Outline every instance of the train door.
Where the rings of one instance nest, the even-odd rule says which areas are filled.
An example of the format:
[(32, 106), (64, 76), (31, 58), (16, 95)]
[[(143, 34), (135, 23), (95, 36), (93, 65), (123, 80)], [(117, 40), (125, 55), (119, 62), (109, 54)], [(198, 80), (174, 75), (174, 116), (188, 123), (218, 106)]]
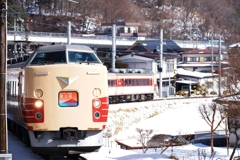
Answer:
[(24, 104), (23, 100), (24, 100), (23, 96), (23, 92), (24, 84), (23, 85), (24, 80), (24, 76), (23, 72), (20, 72), (18, 78), (18, 87), (17, 85), (18, 89), (18, 108), (20, 119), (23, 123), (24, 122), (22, 113), (23, 109), (23, 102)]
[(116, 94), (119, 95), (123, 94), (124, 83), (124, 79), (120, 78), (122, 79), (117, 79), (117, 89)]

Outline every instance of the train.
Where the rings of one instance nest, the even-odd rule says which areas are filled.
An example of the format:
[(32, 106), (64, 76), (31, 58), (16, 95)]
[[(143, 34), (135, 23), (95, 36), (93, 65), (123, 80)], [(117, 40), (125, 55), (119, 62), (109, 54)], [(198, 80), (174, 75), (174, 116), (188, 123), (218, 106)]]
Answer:
[(153, 99), (156, 92), (157, 85), (156, 80), (156, 78), (153, 72), (148, 70), (140, 69), (120, 69), (111, 68), (108, 72), (108, 86), (109, 102), (110, 104), (128, 102), (133, 102), (148, 101)]
[(8, 130), (15, 134), (18, 138), (30, 147), (34, 153), (41, 155), (60, 154), (78, 154), (98, 151), (103, 144), (103, 133), (107, 122), (109, 103), (108, 98), (107, 69), (100, 60), (91, 48), (83, 45), (71, 45), (51, 45), (39, 47), (25, 62), (8, 65), (7, 72), (7, 120)]

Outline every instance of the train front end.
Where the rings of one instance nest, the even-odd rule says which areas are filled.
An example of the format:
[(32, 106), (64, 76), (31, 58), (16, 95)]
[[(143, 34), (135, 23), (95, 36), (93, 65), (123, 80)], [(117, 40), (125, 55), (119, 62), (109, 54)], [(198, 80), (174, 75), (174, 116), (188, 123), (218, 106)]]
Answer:
[[(83, 153), (96, 151), (102, 146), (103, 140), (102, 131), (106, 124), (108, 115), (107, 70), (102, 64), (94, 53), (90, 48), (83, 46), (76, 46), (64, 45), (62, 46), (51, 46), (40, 48), (32, 59), (28, 63), (20, 77), (24, 83), (22, 93), (24, 93), (21, 100), (22, 117), (27, 126), (31, 144), (33, 151), (39, 154), (46, 154), (57, 153), (66, 154)], [(87, 61), (79, 58), (83, 58), (83, 52), (89, 55)]]

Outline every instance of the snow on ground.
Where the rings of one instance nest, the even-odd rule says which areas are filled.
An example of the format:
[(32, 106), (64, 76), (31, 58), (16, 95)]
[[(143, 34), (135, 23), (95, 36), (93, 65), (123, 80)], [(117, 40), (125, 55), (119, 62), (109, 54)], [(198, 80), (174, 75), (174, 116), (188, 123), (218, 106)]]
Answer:
[[(136, 137), (137, 133), (136, 128), (146, 129), (148, 130), (153, 129), (155, 134), (181, 135), (190, 134), (194, 134), (201, 131), (211, 131), (209, 126), (202, 118), (197, 108), (203, 104), (209, 104), (215, 98), (197, 98), (193, 99), (179, 99), (168, 101), (160, 101), (149, 103), (126, 104), (125, 106), (119, 105), (110, 106), (109, 118), (107, 126), (111, 126), (112, 134), (114, 135), (112, 139), (123, 139), (131, 137)], [(119, 133), (115, 134), (115, 132), (120, 125), (120, 129)]]
[[(83, 157), (87, 158), (87, 160), (161, 160), (168, 159), (171, 155), (175, 157), (179, 158), (179, 160), (197, 160), (199, 159), (198, 154), (200, 150), (200, 152), (204, 152), (207, 154), (206, 159), (208, 159), (211, 155), (211, 150), (209, 146), (207, 146), (200, 144), (187, 144), (189, 145), (180, 146), (167, 149), (163, 154), (159, 154), (162, 150), (161, 149), (157, 149), (156, 153), (154, 149), (149, 149), (145, 155), (141, 150), (129, 150), (115, 149), (103, 147), (99, 150), (99, 152), (87, 154), (82, 154)], [(221, 160), (224, 160), (229, 159), (230, 156), (227, 156), (227, 151), (226, 147), (215, 147), (216, 154), (214, 158), (213, 159), (221, 158)], [(238, 150), (235, 155), (238, 156)], [(202, 155), (200, 159), (204, 159)], [(230, 152), (231, 154), (232, 149), (231, 147)]]

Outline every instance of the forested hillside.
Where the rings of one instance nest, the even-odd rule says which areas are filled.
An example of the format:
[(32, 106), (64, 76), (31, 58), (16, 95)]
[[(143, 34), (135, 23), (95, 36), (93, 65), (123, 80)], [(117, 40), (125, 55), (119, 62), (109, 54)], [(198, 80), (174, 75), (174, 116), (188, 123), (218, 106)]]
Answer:
[[(212, 35), (214, 39), (218, 39), (218, 36), (221, 35), (227, 44), (238, 42), (240, 33), (240, 0), (8, 0), (9, 12), (8, 16), (10, 25), (13, 25), (13, 17), (20, 17), (25, 20), (29, 18), (30, 31), (61, 32), (66, 32), (66, 22), (71, 21), (77, 29), (77, 30), (72, 31), (78, 33), (86, 33), (89, 22), (89, 18), (93, 18), (96, 20), (96, 24), (105, 23), (114, 23), (121, 18), (127, 22), (141, 22), (140, 32), (143, 31), (148, 33), (148, 36), (158, 36), (161, 28), (164, 30), (164, 38), (181, 39), (199, 39), (197, 40), (211, 39)], [(98, 28), (97, 27), (91, 32), (96, 32)]]

